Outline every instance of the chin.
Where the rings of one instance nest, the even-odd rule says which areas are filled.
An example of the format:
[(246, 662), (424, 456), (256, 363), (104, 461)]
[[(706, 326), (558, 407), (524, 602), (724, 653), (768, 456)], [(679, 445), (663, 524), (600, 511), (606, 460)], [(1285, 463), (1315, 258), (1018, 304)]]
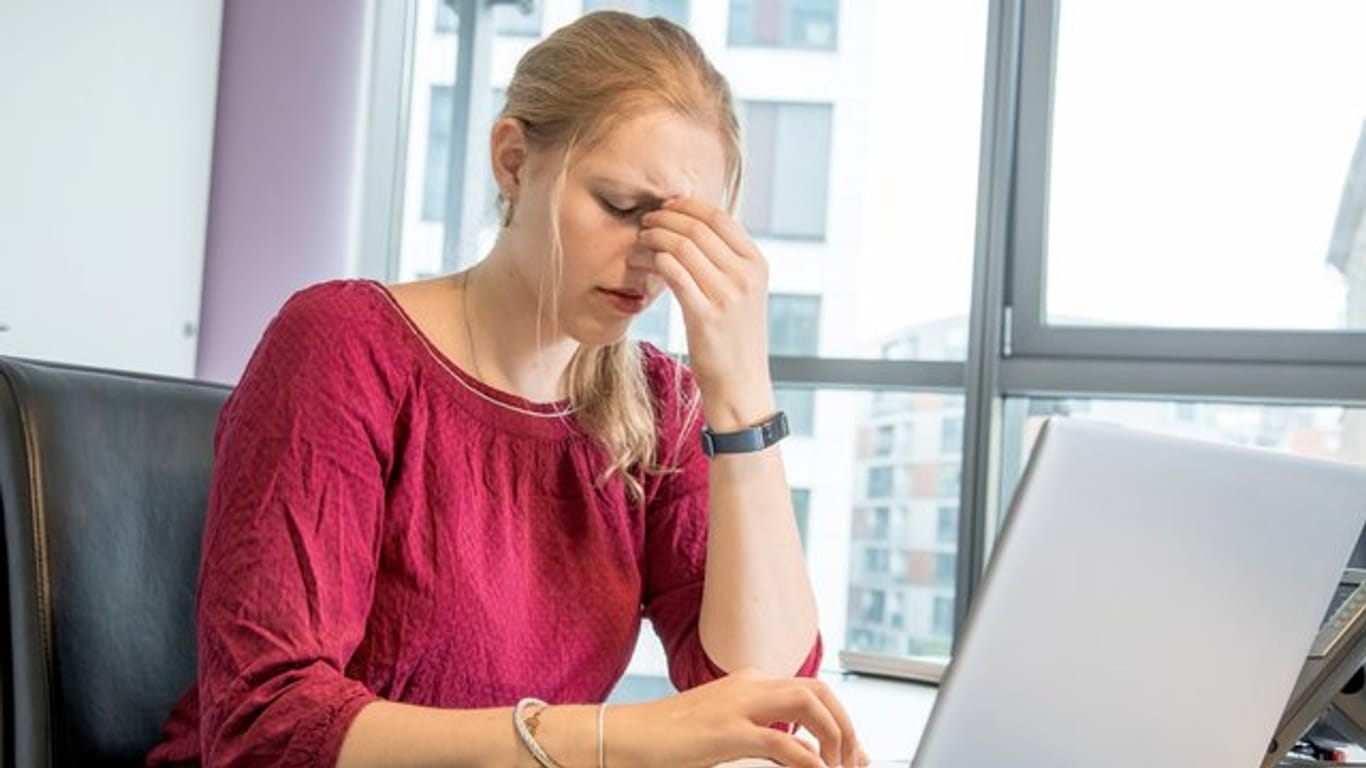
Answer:
[(594, 324), (586, 327), (581, 325), (570, 329), (568, 335), (583, 346), (594, 347), (608, 346), (627, 339), (629, 328), (629, 322), (616, 325)]

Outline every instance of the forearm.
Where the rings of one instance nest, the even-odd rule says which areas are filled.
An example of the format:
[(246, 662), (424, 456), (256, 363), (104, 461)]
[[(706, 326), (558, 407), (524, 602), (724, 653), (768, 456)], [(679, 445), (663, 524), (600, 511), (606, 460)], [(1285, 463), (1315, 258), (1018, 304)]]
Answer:
[[(817, 630), (817, 611), (803, 555), (780, 449), (777, 445), (756, 453), (718, 455), (712, 458), (709, 477), (710, 506), (707, 559), (699, 631), (703, 647), (714, 662), (727, 671), (748, 667), (776, 675), (791, 675), (809, 655)], [(717, 432), (749, 427), (775, 411), (771, 387), (761, 387), (746, 398), (729, 398), (707, 404), (707, 422)]]
[[(537, 763), (521, 743), (513, 726), (512, 708), (447, 710), (377, 700), (360, 711), (347, 731), (337, 762), (337, 768), (417, 768), (421, 767), (444, 768), (493, 765), (537, 768)], [(556, 705), (543, 710), (536, 736), (538, 743), (558, 763), (565, 766), (597, 766), (596, 705)], [(614, 741), (608, 732), (609, 757), (619, 758), (612, 764), (621, 765), (629, 758), (620, 731)], [(615, 705), (606, 712), (609, 726), (623, 710)]]

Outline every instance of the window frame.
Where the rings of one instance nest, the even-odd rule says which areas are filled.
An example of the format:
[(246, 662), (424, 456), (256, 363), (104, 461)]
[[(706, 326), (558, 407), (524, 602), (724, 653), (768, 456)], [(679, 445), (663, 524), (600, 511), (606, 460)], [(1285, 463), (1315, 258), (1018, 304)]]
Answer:
[[(1013, 194), (1016, 205), (1012, 221), (1011, 246), (1013, 253), (1011, 323), (1008, 353), (1021, 356), (1079, 359), (1103, 357), (1128, 361), (1156, 359), (1170, 361), (1340, 365), (1366, 361), (1366, 332), (1326, 330), (1318, 331), (1105, 327), (1048, 325), (1046, 307), (1048, 192), (1058, 36), (1059, 0), (1043, 0), (1025, 4), (1020, 28), (1018, 152)], [(1237, 391), (1238, 396), (1277, 398), (1301, 393), (1298, 378), (1281, 379), (1267, 370), (1274, 375), (1264, 386)], [(1188, 368), (1185, 381), (1197, 382), (1201, 375), (1200, 367)], [(1350, 397), (1352, 390), (1339, 390), (1337, 396)]]
[[(834, 101), (807, 101), (788, 99), (736, 99), (736, 108), (740, 112), (742, 125), (748, 125), (748, 111), (754, 104), (772, 107), (774, 111), (775, 139), (781, 124), (781, 116), (785, 108), (823, 108), (829, 118), (828, 133), (829, 139), (826, 143), (824, 173), (826, 181), (825, 209), (821, 213), (820, 230), (818, 234), (795, 233), (776, 230), (772, 227), (770, 214), (770, 226), (762, 229), (745, 224), (750, 234), (756, 239), (800, 243), (828, 243), (830, 239), (829, 185), (833, 169), (833, 137), (835, 133), (836, 112)], [(740, 196), (739, 220), (744, 225), (746, 196), (742, 189)], [(767, 186), (771, 193), (777, 188), (776, 179), (769, 179)], [(752, 178), (754, 169), (750, 163), (745, 170), (748, 177)]]
[[(734, 49), (756, 49), (835, 54), (841, 50), (840, 35), (842, 27), (841, 18), (841, 0), (834, 0), (834, 24), (830, 46), (804, 45), (794, 45), (783, 42), (778, 43), (756, 42), (738, 42), (734, 37), (733, 8), (734, 0), (726, 0), (726, 47)], [(790, 6), (792, 0), (777, 0), (786, 6)], [(783, 7), (784, 12), (790, 12), (790, 7)], [(764, 0), (753, 0), (757, 3)]]
[[(890, 360), (774, 355), (769, 358), (774, 386), (871, 391), (935, 392), (963, 397), (963, 410), (953, 627), (962, 628), (980, 584), (1002, 514), (999, 494), (1013, 481), (1007, 469), (1025, 458), (999, 438), (1021, 414), (1009, 404), (1028, 397), (1188, 399), (1314, 405), (1366, 405), (1366, 333), (1345, 331), (1187, 330), (1048, 326), (1044, 321), (1048, 167), (1060, 0), (982, 0), (988, 4), (985, 55), (983, 59), (977, 195), (966, 357), (963, 361)], [(454, 112), (447, 197), (447, 245), (457, 242), (472, 217), (461, 205), (475, 180), (465, 180), (469, 127), (488, 115), (487, 87), (468, 87), (487, 67), (486, 62), (462, 57), (464, 77), (457, 80)], [(937, 681), (939, 672), (914, 659), (841, 651), (844, 668)], [(473, 20), (459, 35), (471, 53), (486, 52), (492, 24), (485, 3), (455, 0)], [(390, 214), (387, 237), (375, 222), (373, 240), (390, 245), (382, 277), (396, 278), (401, 217)], [(407, 98), (372, 104), (372, 125), (407, 119)], [(414, 30), (383, 24), (376, 33), (411, 36)], [(365, 183), (393, 188), (392, 177), (374, 173)], [(835, 49), (793, 49), (794, 56), (839, 51)], [(872, 506), (885, 500), (869, 499), (850, 504)], [(778, 240), (793, 239), (756, 232), (756, 236)], [(837, 41), (844, 22), (837, 17)], [(831, 105), (831, 132), (837, 130)], [(462, 266), (449, 260), (444, 269)]]

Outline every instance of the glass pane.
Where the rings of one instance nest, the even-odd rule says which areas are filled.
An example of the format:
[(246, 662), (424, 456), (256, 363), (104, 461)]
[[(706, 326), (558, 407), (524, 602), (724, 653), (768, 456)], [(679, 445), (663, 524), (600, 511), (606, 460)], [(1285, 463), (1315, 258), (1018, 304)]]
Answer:
[(451, 99), (458, 41), (458, 18), (453, 8), (441, 0), (420, 0), (416, 6), (413, 41), (413, 74), (409, 100), (407, 155), (404, 165), (402, 226), (397, 280), (405, 281), (437, 274), (442, 270), (442, 249), (451, 158), (450, 135), (452, 111), (456, 108)]
[(544, 0), (538, 0), (533, 5), (529, 13), (525, 13), (516, 4), (502, 4), (494, 6), (492, 10), (496, 33), (502, 35), (532, 37), (541, 37)]
[(956, 565), (963, 401), (960, 396), (925, 393), (881, 392), (863, 395), (855, 413), (837, 414), (855, 424), (856, 440), (850, 528), (850, 565), (845, 649), (901, 656), (947, 656), (952, 645)]
[(452, 88), (444, 85), (435, 85), (430, 88), (426, 160), (424, 164), (424, 175), (422, 217), (424, 221), (440, 222), (444, 219), (450, 156), (450, 132), (452, 121)]
[(1047, 319), (1055, 324), (1327, 330), (1364, 327), (1366, 278), (1366, 58), (1366, 5), (1356, 0), (1328, 0), (1290, 5), (1229, 0), (1160, 0), (1135, 6), (1122, 13), (1106, 3), (1067, 3), (1060, 9), (1048, 230)]
[(1001, 496), (998, 509), (1006, 510), (1038, 433), (1046, 417), (1079, 417), (1185, 437), (1264, 448), (1307, 457), (1366, 463), (1366, 409), (1325, 406), (1270, 405), (1216, 402), (1099, 399), (1008, 398), (1004, 410)]
[(632, 13), (644, 17), (660, 16), (680, 25), (688, 25), (689, 5), (688, 0), (584, 0), (584, 13), (601, 10), (614, 10)]
[[(985, 3), (830, 2), (825, 0), (675, 1), (655, 0), (544, 0), (542, 35), (586, 8), (604, 5), (686, 19), (716, 66), (729, 78), (747, 128), (744, 204), (741, 216), (771, 265), (770, 289), (773, 294), (819, 296), (822, 317), (819, 336), (807, 340), (803, 354), (831, 357), (943, 360), (964, 360), (975, 226), (978, 144), (987, 16)], [(418, 0), (399, 280), (441, 272), (444, 222), (423, 214), (443, 209), (445, 181), (435, 166), (449, 163), (448, 126), (433, 111), (462, 108), (439, 101), (454, 79), (456, 35), (454, 15), (438, 24), (438, 0)], [(782, 39), (786, 29), (838, 24), (848, 44), (830, 51), (728, 46), (728, 20), (738, 12)], [(636, 336), (666, 340), (669, 351), (686, 352), (681, 315), (675, 303), (638, 318)], [(536, 39), (502, 33), (492, 43), (489, 86), (496, 96), (505, 88), (517, 59)], [(486, 253), (498, 231), (492, 200), (480, 204), (478, 232), (467, 235), (452, 261), (468, 265)], [(485, 177), (479, 188), (491, 195), (486, 148), (468, 166)]]
[(833, 49), (836, 45), (836, 35), (839, 18), (839, 3), (835, 0), (730, 0), (728, 43), (732, 45), (800, 48)]
[(832, 107), (828, 104), (794, 104), (751, 101), (741, 103), (740, 112), (749, 177), (747, 186), (741, 197), (740, 218), (752, 234), (776, 238), (821, 240), (825, 239)]

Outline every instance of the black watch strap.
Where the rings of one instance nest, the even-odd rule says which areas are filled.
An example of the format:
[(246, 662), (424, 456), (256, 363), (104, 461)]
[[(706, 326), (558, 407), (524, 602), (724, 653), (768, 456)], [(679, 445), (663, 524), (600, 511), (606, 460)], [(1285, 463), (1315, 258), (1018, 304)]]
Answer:
[(756, 452), (767, 448), (789, 435), (789, 424), (784, 411), (779, 411), (771, 417), (758, 425), (739, 431), (724, 433), (714, 433), (708, 428), (704, 427), (701, 434), (702, 447), (705, 454), (709, 456), (720, 454)]

